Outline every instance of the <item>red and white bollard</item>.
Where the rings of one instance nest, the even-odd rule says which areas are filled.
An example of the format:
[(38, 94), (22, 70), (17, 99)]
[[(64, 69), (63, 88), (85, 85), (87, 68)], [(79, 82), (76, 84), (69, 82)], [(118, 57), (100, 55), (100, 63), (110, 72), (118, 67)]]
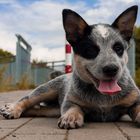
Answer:
[(65, 69), (65, 73), (71, 73), (72, 71), (72, 51), (71, 53), (72, 49), (72, 48), (70, 44), (68, 43), (67, 42), (65, 48), (66, 58), (66, 62)]

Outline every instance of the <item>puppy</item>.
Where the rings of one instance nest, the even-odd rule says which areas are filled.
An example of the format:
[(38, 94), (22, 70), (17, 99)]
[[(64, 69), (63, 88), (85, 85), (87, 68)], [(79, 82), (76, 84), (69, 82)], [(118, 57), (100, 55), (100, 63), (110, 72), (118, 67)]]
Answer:
[[(0, 114), (9, 119), (15, 119), (21, 116), (45, 116), (50, 117), (61, 116), (58, 122), (58, 126), (61, 128), (68, 129), (82, 127), (84, 123), (84, 120), (99, 121), (117, 121), (122, 115), (127, 114), (131, 117), (134, 122), (140, 123), (140, 92), (138, 88), (132, 78), (127, 67), (128, 58), (127, 53), (128, 45), (133, 33), (133, 28), (136, 20), (137, 14), (138, 6), (132, 6), (119, 15), (112, 25), (105, 24), (101, 24), (89, 25), (85, 22), (83, 18), (73, 11), (68, 9), (63, 9), (63, 22), (64, 28), (66, 35), (67, 41), (72, 45), (74, 53), (73, 72), (70, 74), (63, 75), (54, 79), (45, 84), (41, 85), (34, 90), (28, 95), (13, 103), (7, 104), (0, 108)], [(46, 104), (35, 109), (34, 106), (42, 102)]]

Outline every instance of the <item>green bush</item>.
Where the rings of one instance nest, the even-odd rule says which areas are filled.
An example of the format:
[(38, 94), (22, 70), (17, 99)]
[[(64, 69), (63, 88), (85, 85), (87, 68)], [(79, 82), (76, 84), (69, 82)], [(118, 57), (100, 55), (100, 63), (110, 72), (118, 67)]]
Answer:
[(136, 73), (135, 80), (138, 87), (140, 87), (140, 69), (139, 67), (136, 71)]

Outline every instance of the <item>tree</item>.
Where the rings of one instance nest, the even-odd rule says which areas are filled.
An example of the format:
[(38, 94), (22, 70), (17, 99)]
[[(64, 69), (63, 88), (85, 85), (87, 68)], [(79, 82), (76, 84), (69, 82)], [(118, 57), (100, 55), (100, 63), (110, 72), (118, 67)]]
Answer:
[(134, 37), (136, 45), (136, 73), (135, 80), (137, 84), (138, 87), (140, 87), (140, 25), (139, 27), (135, 27), (134, 32)]
[(140, 25), (139, 27), (135, 27), (134, 32), (134, 37), (136, 45), (136, 69), (140, 68)]
[(13, 54), (9, 52), (2, 49), (0, 49), (0, 57), (8, 57), (15, 56)]
[(2, 49), (0, 49), (0, 63), (4, 63), (14, 61), (15, 60), (15, 56), (11, 53)]
[(41, 61), (40, 61), (37, 59), (33, 59), (32, 64), (33, 68), (35, 66), (42, 67), (46, 67), (47, 66), (47, 62)]

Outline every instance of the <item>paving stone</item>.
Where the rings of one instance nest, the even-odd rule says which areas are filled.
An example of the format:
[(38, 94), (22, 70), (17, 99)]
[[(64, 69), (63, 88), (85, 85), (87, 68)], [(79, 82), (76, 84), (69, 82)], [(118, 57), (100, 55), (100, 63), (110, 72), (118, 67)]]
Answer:
[[(127, 135), (131, 137), (135, 136), (138, 137), (139, 136), (140, 138), (140, 127), (138, 127), (132, 122), (123, 123), (125, 122), (120, 122), (116, 124), (121, 128), (123, 132), (127, 134)], [(139, 140), (140, 140), (140, 139), (139, 138)]]
[(66, 135), (12, 135), (10, 136), (3, 140), (64, 140), (65, 136)]
[(74, 130), (74, 129), (69, 131), (68, 140), (75, 140), (79, 139), (82, 140), (86, 140), (87, 138), (91, 140), (127, 140), (117, 128), (113, 123), (89, 123), (91, 124), (86, 124), (85, 127), (78, 129)]
[[(85, 125), (83, 128), (70, 130), (69, 131), (67, 136), (67, 130), (60, 129), (57, 127), (57, 123), (58, 119), (52, 118), (34, 118), (26, 124), (25, 123), (32, 118), (22, 118), (14, 120), (6, 120), (2, 117), (0, 117), (0, 139), (7, 135), (12, 134), (3, 140), (33, 140), (31, 139), (37, 140), (87, 140), (85, 139), (92, 140), (127, 140), (127, 138), (123, 135), (128, 135), (131, 140), (140, 140), (140, 128), (136, 127), (135, 124), (131, 122), (130, 118), (126, 117), (129, 119), (124, 119), (122, 120), (126, 122), (110, 123), (85, 123)], [(0, 93), (0, 106), (8, 102), (12, 102), (15, 101), (23, 96), (27, 95), (30, 91), (12, 91), (14, 92), (4, 93)]]
[(6, 120), (7, 119), (0, 120), (0, 129), (7, 129), (12, 128), (16, 128), (30, 120), (32, 118), (22, 118), (18, 119)]
[(34, 119), (27, 124), (16, 131), (15, 130), (15, 134), (29, 134), (31, 135), (36, 134), (40, 134), (44, 135), (45, 134), (52, 135), (56, 135), (60, 134), (58, 135), (66, 134), (66, 130), (62, 129), (59, 129), (57, 126), (57, 119), (51, 118), (36, 118)]
[(53, 118), (41, 117), (40, 118), (38, 117), (36, 118), (35, 118), (28, 123), (27, 126), (34, 126), (32, 127), (38, 126), (42, 126), (53, 127), (57, 128), (57, 123), (58, 119), (57, 118)]
[(130, 137), (131, 140), (140, 140), (140, 137)]
[(14, 129), (0, 129), (0, 139), (12, 132)]
[[(0, 106), (3, 106), (5, 103), (5, 101), (0, 101)], [(0, 100), (1, 100), (1, 99), (0, 98)]]
[(28, 94), (32, 91), (30, 90), (26, 90), (28, 91), (18, 91), (6, 92), (0, 93), (0, 106), (5, 104), (6, 103), (10, 103), (15, 101)]
[(3, 120), (4, 120), (6, 119), (2, 116), (0, 116), (0, 121)]

